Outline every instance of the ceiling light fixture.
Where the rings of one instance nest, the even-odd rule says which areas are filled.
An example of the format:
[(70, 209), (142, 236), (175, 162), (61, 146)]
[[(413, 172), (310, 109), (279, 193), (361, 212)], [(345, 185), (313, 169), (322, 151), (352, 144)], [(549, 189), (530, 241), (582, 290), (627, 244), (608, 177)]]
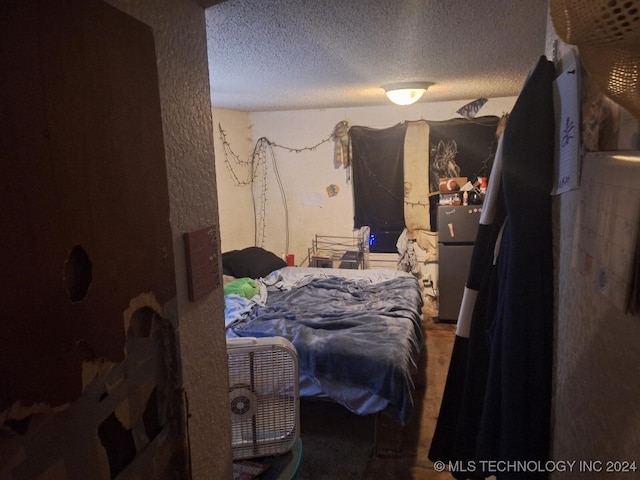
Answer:
[(409, 105), (418, 101), (426, 91), (434, 83), (430, 82), (403, 82), (399, 83), (394, 83), (381, 86), (384, 89), (387, 96), (392, 102), (398, 105)]

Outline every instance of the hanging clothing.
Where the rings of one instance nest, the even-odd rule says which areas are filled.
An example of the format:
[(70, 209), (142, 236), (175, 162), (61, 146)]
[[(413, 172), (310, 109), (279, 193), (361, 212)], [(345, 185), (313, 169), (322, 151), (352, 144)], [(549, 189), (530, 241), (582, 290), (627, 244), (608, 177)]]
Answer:
[[(502, 157), (502, 137), (498, 145), (480, 220), (471, 260), (470, 268), (457, 321), (456, 334), (440, 411), (429, 454), (430, 460), (461, 461), (462, 471), (474, 471), (470, 462), (475, 462), (476, 443), (486, 387), (489, 356), (489, 347), (486, 341), (486, 333), (492, 323), (497, 302), (497, 281), (495, 266), (500, 243), (499, 238), (506, 220), (506, 209), (501, 189)], [(475, 471), (475, 475), (453, 475), (457, 478), (486, 478), (481, 472)]]
[(432, 461), (459, 462), (460, 471), (454, 474), (455, 478), (485, 478), (493, 473), (500, 480), (548, 478), (547, 473), (513, 469), (501, 472), (481, 471), (482, 461), (546, 461), (550, 454), (551, 381), (552, 373), (553, 286), (551, 196), (554, 149), (554, 115), (552, 85), (555, 74), (554, 64), (541, 57), (530, 73), (509, 117), (495, 159), (472, 258), (472, 263), (461, 307), (456, 336), (439, 416), (429, 454)]
[(334, 150), (334, 168), (346, 168), (350, 166), (349, 143), (349, 133), (348, 135), (349, 126), (347, 121), (344, 120), (337, 123), (331, 137), (335, 143)]

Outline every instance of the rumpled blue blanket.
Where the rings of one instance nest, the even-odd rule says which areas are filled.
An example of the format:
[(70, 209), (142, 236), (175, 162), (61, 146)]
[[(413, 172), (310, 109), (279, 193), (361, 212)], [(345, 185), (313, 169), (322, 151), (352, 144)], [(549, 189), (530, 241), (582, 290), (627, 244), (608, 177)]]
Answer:
[(298, 351), (300, 373), (310, 376), (327, 395), (358, 414), (363, 394), (374, 394), (388, 401), (386, 412), (404, 424), (409, 420), (412, 406), (412, 375), (415, 371), (422, 343), (421, 313), (422, 299), (417, 281), (413, 276), (407, 275), (376, 283), (361, 279), (348, 279), (332, 276), (311, 279), (300, 286), (282, 291), (269, 291), (266, 304), (255, 304), (244, 318), (235, 322), (231, 327), (235, 335), (257, 337), (282, 336), (291, 341)]

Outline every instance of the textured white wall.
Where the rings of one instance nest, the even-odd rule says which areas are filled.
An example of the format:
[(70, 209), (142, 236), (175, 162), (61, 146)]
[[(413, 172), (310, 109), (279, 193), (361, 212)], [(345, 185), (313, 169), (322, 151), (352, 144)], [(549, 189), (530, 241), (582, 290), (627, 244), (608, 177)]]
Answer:
[[(353, 228), (352, 186), (347, 180), (347, 171), (333, 167), (334, 141), (328, 141), (314, 150), (295, 153), (274, 146), (273, 151), (286, 197), (289, 221), (289, 252), (294, 253), (297, 261), (301, 262), (306, 256), (312, 240), (316, 234), (350, 236)], [(420, 103), (404, 107), (395, 106), (346, 108), (273, 112), (255, 112), (248, 114), (248, 120), (238, 125), (233, 118), (218, 117), (222, 126), (228, 133), (233, 148), (239, 148), (245, 144), (247, 124), (251, 126), (252, 146), (245, 149), (249, 155), (257, 138), (264, 137), (277, 144), (294, 149), (315, 145), (330, 135), (338, 122), (345, 120), (351, 125), (385, 128), (406, 120), (446, 120), (460, 116), (454, 112), (469, 101), (429, 103)], [(285, 219), (279, 188), (275, 180), (273, 166), (269, 163), (269, 180), (267, 194), (267, 210), (265, 248), (279, 255), (286, 250)], [(218, 170), (219, 192), (231, 192), (219, 197), (219, 206), (224, 243), (241, 243), (247, 239), (226, 237), (227, 232), (239, 232), (247, 219), (238, 215), (237, 201), (243, 194), (239, 188), (229, 187), (232, 178), (219, 165)], [(514, 97), (492, 99), (481, 109), (480, 115), (501, 115), (510, 111), (515, 101)], [(303, 206), (302, 198), (304, 193), (319, 193), (323, 199), (322, 207)], [(325, 189), (332, 183), (340, 188), (339, 195), (329, 198)], [(221, 162), (218, 143), (216, 145), (217, 163)]]
[[(634, 461), (640, 469), (640, 410), (638, 406), (640, 387), (637, 374), (640, 369), (640, 349), (637, 344), (640, 337), (640, 322), (638, 318), (623, 314), (600, 292), (591, 280), (572, 267), (575, 220), (578, 216), (580, 194), (577, 189), (555, 199), (555, 208), (557, 232), (555, 257), (557, 277), (554, 400), (553, 457), (558, 460), (604, 461), (609, 460)], [(638, 478), (638, 471), (624, 473), (608, 473), (609, 478)], [(585, 474), (576, 470), (570, 474), (557, 474), (555, 478), (583, 479)]]
[[(243, 184), (252, 178), (250, 166), (246, 164), (250, 159), (255, 145), (248, 112), (213, 109), (213, 130), (215, 150), (215, 163), (218, 179), (217, 192), (220, 206), (219, 210), (221, 230), (221, 252), (239, 249), (254, 245), (255, 233), (251, 184)], [(223, 137), (228, 143), (227, 147), (223, 146)], [(224, 131), (224, 137), (220, 133), (220, 125)], [(237, 164), (237, 158), (244, 164)]]
[(232, 478), (230, 428), (228, 412), (226, 362), (226, 346), (224, 336), (224, 313), (222, 289), (218, 289), (205, 298), (194, 303), (189, 302), (183, 241), (182, 234), (187, 231), (218, 224), (212, 121), (208, 77), (204, 9), (187, 0), (110, 0), (109, 3), (152, 27), (155, 35), (170, 202), (170, 218), (173, 234), (177, 289), (177, 297), (172, 320), (178, 323), (184, 386), (189, 402), (189, 433), (193, 479), (219, 479)]
[[(581, 190), (575, 190), (554, 198), (554, 250), (556, 298), (555, 352), (552, 451), (553, 459), (600, 462), (604, 470), (607, 460), (635, 462), (635, 466), (640, 470), (640, 411), (638, 404), (640, 389), (637, 373), (640, 369), (640, 322), (638, 318), (625, 315), (600, 293), (594, 284), (572, 267), (575, 222), (578, 216)], [(547, 38), (547, 57), (553, 58), (555, 40), (558, 59), (571, 47), (559, 40), (549, 20)], [(563, 480), (587, 478), (578, 463), (573, 472), (556, 473), (551, 477)], [(639, 478), (638, 471), (618, 472), (614, 470), (599, 476), (613, 479)]]

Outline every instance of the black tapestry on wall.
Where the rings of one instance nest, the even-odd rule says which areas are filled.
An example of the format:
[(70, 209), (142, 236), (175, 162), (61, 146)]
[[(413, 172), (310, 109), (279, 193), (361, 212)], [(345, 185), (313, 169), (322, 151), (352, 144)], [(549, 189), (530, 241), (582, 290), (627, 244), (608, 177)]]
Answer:
[[(390, 237), (397, 238), (404, 228), (404, 145), (407, 122), (384, 129), (356, 126), (349, 128), (352, 155), (354, 202), (354, 228), (369, 226), (373, 232), (388, 232)], [(444, 121), (429, 121), (429, 153), (428, 164), (430, 192), (438, 192), (440, 178), (465, 177), (474, 182), (479, 176), (489, 176), (497, 144), (496, 133), (500, 119), (496, 116), (485, 116), (473, 119), (457, 118)], [(431, 224), (436, 230), (438, 195), (431, 195), (429, 199)]]
[(352, 152), (354, 207), (354, 228), (369, 226), (371, 230), (394, 231), (401, 232), (404, 227), (404, 172), (403, 165), (405, 132), (407, 127), (405, 122), (386, 129), (377, 129), (368, 127), (354, 126), (349, 129)]
[(485, 116), (470, 120), (459, 118), (442, 121), (428, 121), (430, 129), (429, 133), (430, 157), (430, 191), (438, 191), (439, 178), (466, 177), (472, 181), (481, 176), (488, 176), (490, 172), (497, 145), (496, 131), (499, 121), (499, 117), (493, 116)]
[[(444, 121), (428, 121), (430, 129), (429, 134), (429, 163), (430, 191), (436, 193), (439, 189), (439, 182), (440, 178), (465, 177), (472, 182), (482, 176), (489, 176), (497, 145), (496, 131), (500, 119), (496, 116), (484, 116), (469, 120), (462, 118), (457, 118)], [(432, 218), (431, 225), (436, 226), (438, 195), (430, 196)]]

